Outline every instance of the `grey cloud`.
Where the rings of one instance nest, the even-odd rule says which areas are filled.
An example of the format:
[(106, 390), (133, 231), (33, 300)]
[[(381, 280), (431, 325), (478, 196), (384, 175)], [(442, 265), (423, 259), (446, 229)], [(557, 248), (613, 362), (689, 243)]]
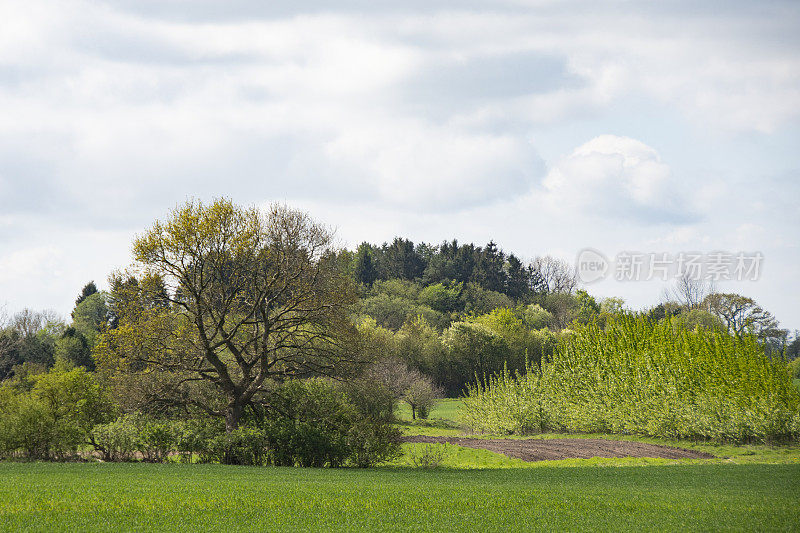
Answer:
[(0, 214), (13, 214), (37, 211), (42, 212), (50, 211), (60, 203), (60, 195), (56, 180), (57, 164), (50, 158), (27, 150), (18, 143), (0, 137)]
[(409, 0), (402, 2), (383, 0), (314, 0), (306, 2), (282, 2), (255, 0), (231, 0), (224, 2), (213, 0), (112, 0), (109, 4), (123, 11), (146, 17), (161, 18), (167, 20), (189, 22), (221, 21), (236, 22), (248, 20), (284, 18), (302, 15), (324, 13), (351, 14), (367, 13), (372, 14), (396, 14), (460, 10), (501, 9), (518, 10), (522, 7), (516, 2), (489, 2), (478, 0)]
[(72, 43), (76, 51), (113, 61), (125, 63), (159, 64), (175, 66), (194, 65), (220, 65), (243, 64), (259, 60), (258, 56), (239, 52), (210, 55), (201, 55), (188, 46), (180, 46), (154, 34), (142, 34), (131, 28), (116, 25), (108, 28), (100, 27), (91, 29), (73, 36)]
[(461, 107), (484, 104), (493, 100), (505, 100), (532, 94), (539, 94), (562, 89), (576, 88), (582, 85), (582, 80), (568, 71), (565, 58), (528, 51), (469, 58), (464, 61), (438, 61), (430, 64), (404, 83), (399, 92), (402, 100), (412, 107), (420, 107), (435, 113), (444, 110), (453, 110)]

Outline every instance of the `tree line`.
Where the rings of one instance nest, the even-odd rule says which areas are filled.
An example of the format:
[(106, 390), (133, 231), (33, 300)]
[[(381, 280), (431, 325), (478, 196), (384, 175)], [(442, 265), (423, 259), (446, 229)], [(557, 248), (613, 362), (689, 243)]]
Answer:
[[(133, 264), (110, 275), (108, 293), (89, 283), (80, 291), (68, 325), (51, 313), (21, 312), (0, 324), (0, 445), (6, 454), (63, 457), (89, 443), (107, 457), (128, 457), (135, 448), (142, 457), (164, 457), (155, 447), (220, 461), (268, 464), (365, 465), (388, 459), (397, 452), (398, 434), (391, 424), (396, 403), (407, 402), (414, 416), (426, 416), (436, 396), (460, 396), (470, 383), (507, 371), (524, 372), (549, 360), (576, 329), (593, 324), (599, 327), (631, 312), (618, 298), (597, 299), (579, 288), (572, 265), (545, 255), (526, 263), (491, 242), (484, 246), (447, 241), (435, 246), (399, 238), (379, 246), (363, 243), (354, 252), (335, 248), (331, 231), (304, 213), (277, 204), (266, 211), (241, 207), (223, 198), (209, 204), (194, 201), (180, 206), (133, 241)], [(773, 317), (744, 296), (709, 293), (699, 303), (669, 300), (638, 314), (651, 321), (678, 320), (689, 329), (718, 329), (732, 335), (760, 334), (763, 346), (774, 346), (781, 333)], [(62, 411), (71, 402), (104, 404), (79, 420)], [(34, 434), (73, 436), (59, 443), (30, 444)], [(114, 434), (133, 435), (126, 445), (109, 441)], [(797, 338), (784, 352), (797, 355)]]

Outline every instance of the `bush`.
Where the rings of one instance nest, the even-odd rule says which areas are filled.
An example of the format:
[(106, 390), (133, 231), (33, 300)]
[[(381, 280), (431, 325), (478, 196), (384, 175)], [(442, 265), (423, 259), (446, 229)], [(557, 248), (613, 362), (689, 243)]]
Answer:
[(104, 422), (111, 418), (112, 404), (107, 392), (96, 380), (93, 374), (79, 368), (68, 371), (54, 369), (49, 372), (28, 377), (30, 385), (21, 386), (13, 381), (7, 382), (0, 388), (0, 451), (3, 455), (45, 460), (61, 460), (76, 457), (80, 448), (87, 443), (90, 432), (95, 424)]
[(437, 467), (443, 462), (447, 455), (447, 444), (425, 444), (423, 445), (414, 445), (408, 453), (409, 458), (411, 462), (415, 467), (428, 469)]
[(239, 428), (230, 432), (224, 432), (208, 440), (204, 454), (204, 462), (219, 462), (220, 464), (235, 465), (262, 466), (268, 463), (268, 441), (264, 431), (252, 428)]
[(225, 427), (222, 420), (201, 418), (176, 423), (176, 447), (182, 461), (191, 463), (196, 455), (199, 462), (206, 463), (214, 462), (217, 457), (217, 451), (210, 446), (213, 439), (225, 432)]
[(178, 432), (174, 422), (166, 420), (138, 419), (139, 436), (137, 443), (138, 450), (141, 454), (144, 460), (148, 462), (164, 462), (169, 456), (173, 452), (177, 451)]
[(164, 462), (174, 452), (178, 451), (179, 437), (183, 423), (164, 419), (153, 419), (139, 413), (123, 415), (112, 422), (95, 426), (90, 433), (89, 441), (95, 449), (101, 453), (104, 460), (109, 461), (126, 461), (134, 459), (137, 451), (145, 462)]
[(400, 431), (387, 421), (372, 419), (362, 419), (351, 426), (347, 435), (347, 444), (349, 452), (349, 463), (360, 468), (365, 468), (388, 461), (400, 455)]
[(103, 461), (129, 461), (135, 459), (135, 453), (138, 449), (139, 431), (130, 416), (124, 416), (106, 424), (97, 425), (92, 429), (89, 439), (93, 447), (102, 454)]
[(392, 427), (387, 409), (379, 406), (386, 402), (365, 401), (368, 395), (355, 395), (351, 384), (352, 399), (346, 392), (347, 388), (323, 379), (312, 379), (303, 381), (291, 381), (284, 384), (275, 396), (271, 410), (272, 416), (263, 425), (273, 464), (289, 466), (324, 466), (337, 467), (347, 465), (368, 466), (391, 459), (397, 454), (399, 447), (399, 431)]

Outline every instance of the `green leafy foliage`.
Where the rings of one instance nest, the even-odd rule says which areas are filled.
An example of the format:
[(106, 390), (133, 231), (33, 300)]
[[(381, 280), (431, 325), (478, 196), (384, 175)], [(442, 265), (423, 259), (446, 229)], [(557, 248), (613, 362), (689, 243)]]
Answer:
[(53, 460), (58, 460), (74, 457), (87, 440), (90, 432), (95, 425), (106, 421), (112, 416), (113, 404), (107, 392), (99, 383), (93, 374), (79, 368), (66, 371), (54, 369), (49, 372), (31, 376), (26, 383), (7, 381), (0, 388), (0, 456)]
[(266, 418), (263, 425), (273, 464), (287, 466), (328, 466), (335, 467), (349, 465), (365, 467), (391, 459), (399, 453), (399, 431), (391, 425), (391, 409), (386, 409), (387, 400), (375, 399), (388, 394), (372, 388), (372, 394), (366, 394), (354, 384), (350, 384), (351, 392), (327, 380), (321, 379), (287, 382), (277, 393), (271, 408), (278, 414)]
[(735, 442), (797, 439), (800, 435), (800, 395), (791, 383), (783, 359), (766, 357), (762, 346), (751, 336), (732, 336), (723, 331), (702, 329), (688, 330), (677, 319), (654, 323), (643, 317), (623, 317), (609, 321), (604, 330), (595, 324), (579, 327), (567, 342), (561, 343), (551, 362), (520, 376), (501, 373), (471, 387), (462, 412), (463, 421), (476, 430), (493, 432), (526, 433), (549, 430), (559, 431), (628, 433), (671, 438), (693, 438)]

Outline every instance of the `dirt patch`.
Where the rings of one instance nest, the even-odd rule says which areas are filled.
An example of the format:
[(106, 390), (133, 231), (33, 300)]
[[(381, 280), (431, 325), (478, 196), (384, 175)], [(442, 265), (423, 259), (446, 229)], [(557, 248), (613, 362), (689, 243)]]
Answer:
[(713, 458), (714, 456), (705, 452), (637, 442), (600, 439), (485, 439), (449, 437), (411, 436), (402, 440), (409, 443), (447, 443), (467, 447), (483, 449), (528, 461), (540, 461), (576, 458), (618, 458), (631, 457), (676, 459), (691, 458), (700, 459)]

